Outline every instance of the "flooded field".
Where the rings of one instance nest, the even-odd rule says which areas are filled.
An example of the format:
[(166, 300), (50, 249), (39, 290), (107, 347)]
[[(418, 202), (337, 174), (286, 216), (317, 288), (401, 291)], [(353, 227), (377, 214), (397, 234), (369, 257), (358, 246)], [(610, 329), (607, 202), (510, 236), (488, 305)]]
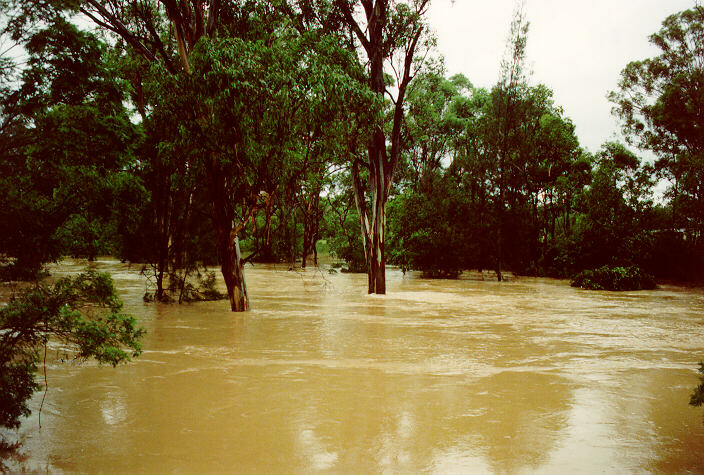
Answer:
[[(704, 423), (701, 409), (688, 406), (689, 393), (697, 383), (696, 365), (704, 356), (704, 291), (667, 286), (655, 291), (616, 293), (583, 291), (569, 287), (566, 281), (526, 278), (504, 283), (476, 280), (427, 280), (388, 269), (388, 296), (366, 296), (366, 275), (330, 274), (316, 269), (291, 273), (286, 267), (259, 265), (246, 269), (252, 309), (245, 314), (231, 314), (226, 301), (178, 305), (144, 304), (144, 281), (137, 268), (106, 259), (93, 265), (113, 275), (127, 311), (136, 315), (147, 331), (143, 356), (117, 369), (55, 361), (60, 348), (50, 347), (49, 388), (39, 429), (36, 413), (42, 394), (33, 399), (34, 414), (20, 428), (25, 468), (45, 471), (110, 472), (295, 472), (328, 471), (364, 473), (388, 471), (468, 472), (704, 472)], [(69, 261), (51, 270), (55, 275), (79, 271), (85, 263)]]

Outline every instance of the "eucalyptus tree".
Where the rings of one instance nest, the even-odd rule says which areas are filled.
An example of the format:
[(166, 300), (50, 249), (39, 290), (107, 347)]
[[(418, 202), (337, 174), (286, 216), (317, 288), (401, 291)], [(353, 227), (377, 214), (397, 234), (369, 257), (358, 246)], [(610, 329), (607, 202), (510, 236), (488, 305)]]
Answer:
[(462, 187), (459, 160), (460, 149), (457, 145), (459, 137), (464, 131), (465, 118), (457, 116), (457, 106), (467, 100), (472, 89), (471, 84), (464, 76), (458, 75), (448, 79), (435, 72), (425, 71), (413, 79), (409, 86), (407, 98), (407, 113), (402, 134), (402, 160), (398, 192), (389, 203), (389, 238), (388, 249), (389, 261), (406, 269), (422, 270), (426, 276), (457, 276), (467, 261), (471, 260), (467, 251), (471, 229), (468, 223), (473, 220), (470, 210), (471, 197)]
[(671, 184), (669, 194), (676, 218), (672, 226), (686, 229), (692, 241), (701, 244), (704, 240), (704, 104), (702, 92), (704, 85), (704, 7), (696, 4), (693, 8), (671, 15), (665, 19), (660, 30), (649, 37), (649, 42), (659, 50), (659, 54), (651, 58), (631, 62), (622, 71), (618, 90), (610, 93), (609, 98), (615, 105), (613, 113), (621, 119), (624, 131), (629, 140), (643, 149), (653, 151), (658, 157), (656, 167)]
[[(567, 236), (571, 233), (572, 210), (575, 198), (580, 189), (580, 183), (584, 184), (584, 167), (580, 160), (582, 153), (575, 131), (575, 127), (571, 120), (565, 116), (560, 108), (551, 106), (547, 111), (543, 111), (538, 117), (536, 129), (531, 141), (530, 150), (534, 157), (529, 163), (526, 184), (527, 190), (530, 194), (533, 211), (533, 225), (536, 230), (542, 227), (544, 249), (548, 247), (550, 242), (555, 240), (558, 232)], [(544, 212), (541, 220), (538, 215), (539, 206)], [(536, 235), (535, 246), (539, 245), (540, 238)], [(540, 254), (536, 248), (535, 259)]]
[(448, 79), (435, 72), (427, 71), (416, 76), (409, 86), (407, 100), (407, 111), (405, 125), (402, 131), (402, 152), (409, 168), (411, 186), (417, 189), (423, 176), (448, 165), (453, 155), (453, 144), (461, 129), (460, 123), (453, 110), (453, 103), (463, 97), (471, 90), (471, 83), (461, 74)]
[[(431, 39), (423, 19), (429, 5), (429, 0), (398, 1), (394, 0), (336, 0), (351, 37), (356, 40), (355, 48), (360, 54), (360, 63), (366, 65), (368, 86), (381, 103), (387, 96), (391, 99), (388, 121), (380, 114), (373, 120), (366, 142), (366, 157), (351, 153), (351, 170), (355, 201), (359, 216), (368, 271), (368, 293), (384, 294), (386, 290), (385, 275), (385, 244), (386, 206), (397, 171), (401, 150), (401, 132), (404, 118), (406, 93), (410, 82), (422, 63), (421, 59), (430, 46)], [(387, 71), (393, 71), (394, 84), (389, 84)], [(365, 175), (368, 182), (365, 187), (362, 181)]]
[(568, 233), (569, 225), (561, 222), (563, 218), (569, 219), (569, 211), (574, 194), (570, 194), (570, 188), (566, 180), (581, 152), (574, 126), (559, 106), (554, 104), (552, 91), (543, 84), (525, 88), (520, 95), (514, 98), (516, 118), (517, 122), (512, 133), (515, 141), (505, 173), (507, 194), (506, 206), (510, 216), (504, 224), (504, 230), (508, 230), (505, 243), (510, 255), (508, 260), (516, 271), (537, 273), (546, 251), (555, 240), (558, 224), (563, 224)]
[(463, 190), (469, 203), (469, 218), (464, 220), (468, 228), (467, 236), (472, 242), (466, 265), (480, 269), (490, 268), (495, 261), (495, 245), (492, 240), (495, 230), (493, 177), (496, 166), (494, 140), (490, 140), (495, 129), (489, 127), (490, 120), (488, 116), (491, 112), (490, 92), (483, 88), (471, 88), (464, 94), (454, 99), (451, 105), (453, 119), (458, 132), (452, 139), (453, 159), (448, 171), (457, 177), (458, 187)]
[[(81, 0), (47, 3), (37, 0), (23, 3), (25, 17), (29, 19), (44, 12), (54, 13), (61, 8), (84, 15), (114, 39), (142, 68), (135, 68), (134, 95), (138, 108), (143, 115), (150, 114), (148, 103), (172, 113), (178, 133), (163, 144), (185, 157), (188, 166), (197, 171), (203, 188), (208, 192), (220, 264), (233, 311), (244, 311), (248, 305), (244, 274), (244, 264), (239, 247), (239, 235), (259, 210), (267, 208), (273, 196), (292, 181), (287, 178), (304, 164), (297, 139), (306, 113), (323, 123), (331, 110), (340, 111), (340, 107), (329, 108), (340, 101), (357, 102), (363, 107), (367, 101), (356, 80), (349, 80), (358, 67), (338, 41), (325, 35), (327, 26), (306, 29), (305, 12), (294, 5), (213, 0), (207, 6), (202, 0)], [(152, 79), (148, 84), (140, 80), (145, 67)]]
[(525, 54), (529, 24), (525, 16), (525, 0), (521, 0), (517, 5), (512, 21), (505, 56), (501, 64), (501, 75), (498, 85), (492, 90), (491, 103), (495, 113), (487, 117), (494, 117), (496, 122), (491, 126), (495, 131), (494, 148), (496, 155), (498, 197), (496, 201), (497, 224), (496, 229), (496, 261), (495, 268), (498, 280), (502, 281), (502, 266), (504, 258), (505, 238), (505, 196), (508, 184), (507, 176), (510, 172), (511, 167), (512, 153), (517, 150), (520, 138), (518, 133), (519, 99), (527, 87), (525, 65)]
[(50, 24), (30, 36), (24, 45), (29, 58), (16, 89), (4, 97), (1, 105), (3, 116), (12, 118), (12, 125), (2, 131), (3, 142), (8, 144), (0, 168), (0, 220), (14, 224), (0, 230), (0, 250), (16, 260), (12, 269), (27, 277), (34, 276), (43, 263), (53, 260), (66, 251), (86, 249), (89, 255), (94, 252), (99, 232), (84, 236), (87, 242), (77, 242), (78, 235), (72, 236), (70, 242), (62, 242), (61, 235), (67, 235), (71, 227), (79, 223), (90, 223), (100, 228), (110, 216), (114, 186), (127, 179), (124, 169), (132, 158), (139, 135), (123, 103), (125, 98), (122, 84), (109, 60), (106, 46), (90, 33), (82, 32), (60, 18), (54, 18)]
[[(290, 28), (283, 27), (272, 34), (267, 43), (228, 38), (203, 41), (193, 53), (193, 76), (199, 79), (179, 89), (179, 98), (185, 105), (203, 103), (208, 105), (207, 121), (201, 118), (197, 109), (190, 112), (190, 119), (184, 125), (184, 135), (178, 144), (196, 159), (209, 156), (203, 168), (208, 180), (221, 264), (234, 310), (246, 308), (242, 258), (239, 254), (239, 235), (256, 212), (268, 207), (274, 197), (288, 191), (295, 193), (303, 175), (313, 167), (319, 171), (321, 157), (314, 144), (328, 135), (322, 123), (323, 118), (333, 119), (340, 112), (339, 101), (364, 101), (355, 81), (349, 79), (349, 73), (354, 74), (354, 65), (347, 51), (339, 47), (333, 37), (318, 37), (315, 33), (301, 35)], [(311, 199), (315, 200), (316, 192), (311, 190)]]

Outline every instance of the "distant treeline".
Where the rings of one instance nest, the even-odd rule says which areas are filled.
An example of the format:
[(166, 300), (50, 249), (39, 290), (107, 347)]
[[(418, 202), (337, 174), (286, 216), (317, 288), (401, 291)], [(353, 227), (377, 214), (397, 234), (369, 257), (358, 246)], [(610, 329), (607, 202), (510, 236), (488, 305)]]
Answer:
[[(612, 99), (628, 143), (608, 142), (593, 154), (581, 148), (574, 127), (546, 85), (530, 85), (524, 69), (528, 25), (520, 8), (515, 15), (499, 82), (489, 89), (477, 87), (461, 74), (446, 78), (424, 21), (427, 2), (381, 1), (384, 27), (367, 28), (354, 2), (335, 1), (312, 4), (212, 1), (206, 12), (201, 2), (181, 2), (194, 9), (169, 9), (170, 2), (113, 1), (109, 10), (99, 1), (55, 2), (3, 0), (3, 40), (19, 43), (28, 56), (22, 65), (8, 55), (0, 60), (0, 147), (0, 255), (5, 259), (4, 278), (34, 278), (46, 263), (67, 255), (94, 258), (105, 253), (146, 265), (154, 298), (165, 300), (180, 294), (205, 265), (220, 264), (233, 310), (247, 308), (243, 266), (250, 261), (305, 263), (316, 259), (319, 240), (352, 271), (368, 272), (370, 292), (385, 292), (382, 268), (386, 262), (440, 277), (453, 277), (465, 269), (482, 269), (564, 277), (604, 266), (634, 267), (663, 279), (701, 280), (704, 275), (704, 104), (703, 48), (688, 47), (700, 43), (704, 14), (699, 6), (668, 18), (651, 40), (662, 52), (659, 56), (627, 65)], [(77, 28), (77, 14), (94, 22), (107, 37)], [(655, 153), (655, 163), (646, 162), (632, 151), (640, 149)]]

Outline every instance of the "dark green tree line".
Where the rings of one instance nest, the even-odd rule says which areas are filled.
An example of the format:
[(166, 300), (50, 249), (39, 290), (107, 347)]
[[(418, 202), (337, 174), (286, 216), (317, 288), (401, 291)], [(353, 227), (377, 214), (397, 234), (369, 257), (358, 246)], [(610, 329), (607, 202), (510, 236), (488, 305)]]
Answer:
[(64, 254), (78, 254), (93, 258), (99, 253), (113, 252), (112, 236), (116, 231), (110, 218), (121, 196), (120, 190), (130, 186), (133, 179), (129, 169), (140, 134), (129, 118), (129, 112), (123, 105), (125, 93), (105, 45), (92, 35), (79, 30), (59, 17), (49, 26), (34, 33), (24, 45), (29, 59), (18, 86), (5, 94), (0, 105), (7, 126), (3, 131), (4, 153), (0, 178), (0, 219), (15, 226), (4, 227), (0, 232), (0, 250), (15, 260), (10, 269), (12, 277), (35, 276), (42, 265)]
[(697, 6), (665, 18), (661, 29), (648, 39), (661, 53), (655, 57), (631, 62), (622, 71), (618, 90), (611, 93), (610, 98), (614, 105), (614, 113), (621, 119), (624, 133), (633, 144), (656, 155), (655, 169), (658, 177), (666, 180), (669, 185), (666, 197), (670, 217), (662, 225), (658, 233), (659, 249), (670, 248), (672, 252), (660, 252), (660, 270), (665, 272), (667, 267), (679, 268), (686, 273), (699, 274), (704, 262), (704, 140), (701, 129), (704, 125), (703, 96), (701, 92), (704, 87), (704, 8)]

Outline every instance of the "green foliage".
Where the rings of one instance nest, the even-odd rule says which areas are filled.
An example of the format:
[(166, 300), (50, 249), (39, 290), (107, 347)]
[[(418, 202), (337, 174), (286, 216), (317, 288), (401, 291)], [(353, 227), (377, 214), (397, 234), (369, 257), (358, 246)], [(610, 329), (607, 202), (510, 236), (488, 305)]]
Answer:
[(691, 393), (689, 404), (695, 406), (702, 406), (704, 403), (704, 363), (700, 362), (699, 372), (700, 374), (699, 378), (700, 384), (694, 389), (692, 395)]
[[(29, 60), (18, 88), (0, 102), (0, 116), (16, 118), (14, 124), (3, 137), (7, 152), (0, 166), (0, 221), (14, 224), (0, 229), (0, 252), (15, 259), (11, 271), (11, 277), (34, 277), (44, 263), (54, 260), (66, 252), (94, 257), (97, 252), (107, 251), (110, 231), (109, 220), (114, 201), (112, 176), (132, 161), (133, 148), (139, 136), (123, 104), (124, 94), (119, 78), (111, 63), (108, 48), (95, 37), (58, 18), (45, 28), (32, 35), (25, 46), (29, 54)], [(80, 234), (74, 232), (85, 227)]]
[(41, 387), (35, 382), (35, 374), (37, 370), (36, 363), (33, 361), (25, 359), (17, 361), (7, 361), (3, 355), (2, 358), (2, 371), (0, 374), (0, 408), (0, 427), (16, 428), (20, 426), (20, 417), (28, 417), (31, 413), (27, 405), (27, 402), (35, 391)]
[(215, 272), (207, 272), (200, 277), (200, 288), (198, 292), (201, 299), (206, 300), (214, 300), (223, 299), (227, 297), (227, 295), (220, 292), (216, 289), (217, 278)]
[(337, 192), (332, 196), (327, 197), (328, 205), (325, 220), (326, 235), (330, 253), (337, 258), (344, 260), (343, 272), (360, 273), (367, 273), (367, 264), (365, 258), (362, 239), (360, 235), (359, 215), (354, 205), (354, 199), (346, 181), (350, 176), (339, 176), (338, 180), (344, 192), (340, 192), (334, 185), (330, 191)]
[(603, 266), (599, 268), (590, 270), (585, 270), (577, 274), (571, 281), (571, 286), (594, 290), (608, 290), (615, 291), (638, 290), (648, 290), (656, 288), (655, 281), (653, 277), (643, 272), (639, 268), (634, 266), (628, 267), (615, 267)]
[(76, 359), (83, 360), (91, 358), (115, 366), (141, 354), (140, 340), (144, 333), (132, 316), (121, 313), (122, 306), (109, 275), (92, 271), (73, 277), (62, 278), (52, 285), (38, 285), (34, 288), (12, 298), (6, 306), (0, 308), (0, 399), (0, 427), (19, 427), (20, 417), (29, 415), (27, 401), (38, 387), (34, 380), (39, 358), (39, 349), (51, 339), (56, 339), (73, 352)]
[[(169, 284), (168, 289), (170, 292), (163, 295), (161, 301), (165, 303), (172, 301), (171, 295), (174, 295), (173, 300), (177, 300), (178, 303), (189, 302), (221, 300), (227, 298), (227, 294), (221, 292), (216, 288), (217, 282), (217, 278), (215, 273), (211, 271), (207, 271), (200, 273), (198, 269), (195, 269), (197, 283), (193, 283), (190, 273), (185, 273), (173, 272), (169, 274)], [(155, 300), (156, 296), (150, 293), (145, 293), (144, 300), (148, 302)]]
[(590, 186), (583, 191), (575, 206), (582, 214), (577, 224), (580, 253), (578, 265), (581, 269), (610, 265), (628, 266), (633, 265), (645, 266), (652, 249), (652, 191), (653, 183), (651, 169), (641, 166), (638, 158), (621, 144), (613, 143), (606, 143), (596, 158)]
[(655, 172), (670, 183), (667, 195), (672, 213), (664, 228), (682, 233), (687, 240), (688, 254), (698, 263), (704, 263), (704, 196), (700, 185), (704, 182), (704, 137), (701, 132), (704, 125), (704, 97), (701, 93), (704, 83), (702, 36), (704, 32), (704, 7), (696, 4), (693, 8), (671, 15), (664, 20), (659, 31), (650, 36), (650, 42), (660, 53), (652, 58), (630, 62), (622, 71), (618, 90), (609, 94), (609, 98), (615, 105), (614, 112), (621, 120), (624, 131), (631, 142), (656, 154)]
[(433, 172), (441, 166), (441, 161), (450, 152), (452, 141), (456, 136), (460, 126), (459, 121), (452, 108), (453, 104), (461, 97), (461, 93), (468, 91), (471, 85), (467, 79), (460, 75), (454, 76), (452, 81), (437, 74), (427, 72), (416, 77), (410, 84), (407, 97), (408, 113), (405, 125), (404, 142), (405, 154), (408, 164), (411, 186), (417, 187), (424, 174)]
[(467, 241), (462, 234), (466, 222), (462, 221), (463, 211), (461, 197), (452, 188), (449, 182), (436, 177), (432, 186), (428, 186), (423, 192), (407, 192), (393, 199), (389, 206), (389, 226), (390, 244), (388, 248), (389, 261), (406, 269), (421, 270), (427, 277), (457, 278), (465, 263), (463, 256)]

